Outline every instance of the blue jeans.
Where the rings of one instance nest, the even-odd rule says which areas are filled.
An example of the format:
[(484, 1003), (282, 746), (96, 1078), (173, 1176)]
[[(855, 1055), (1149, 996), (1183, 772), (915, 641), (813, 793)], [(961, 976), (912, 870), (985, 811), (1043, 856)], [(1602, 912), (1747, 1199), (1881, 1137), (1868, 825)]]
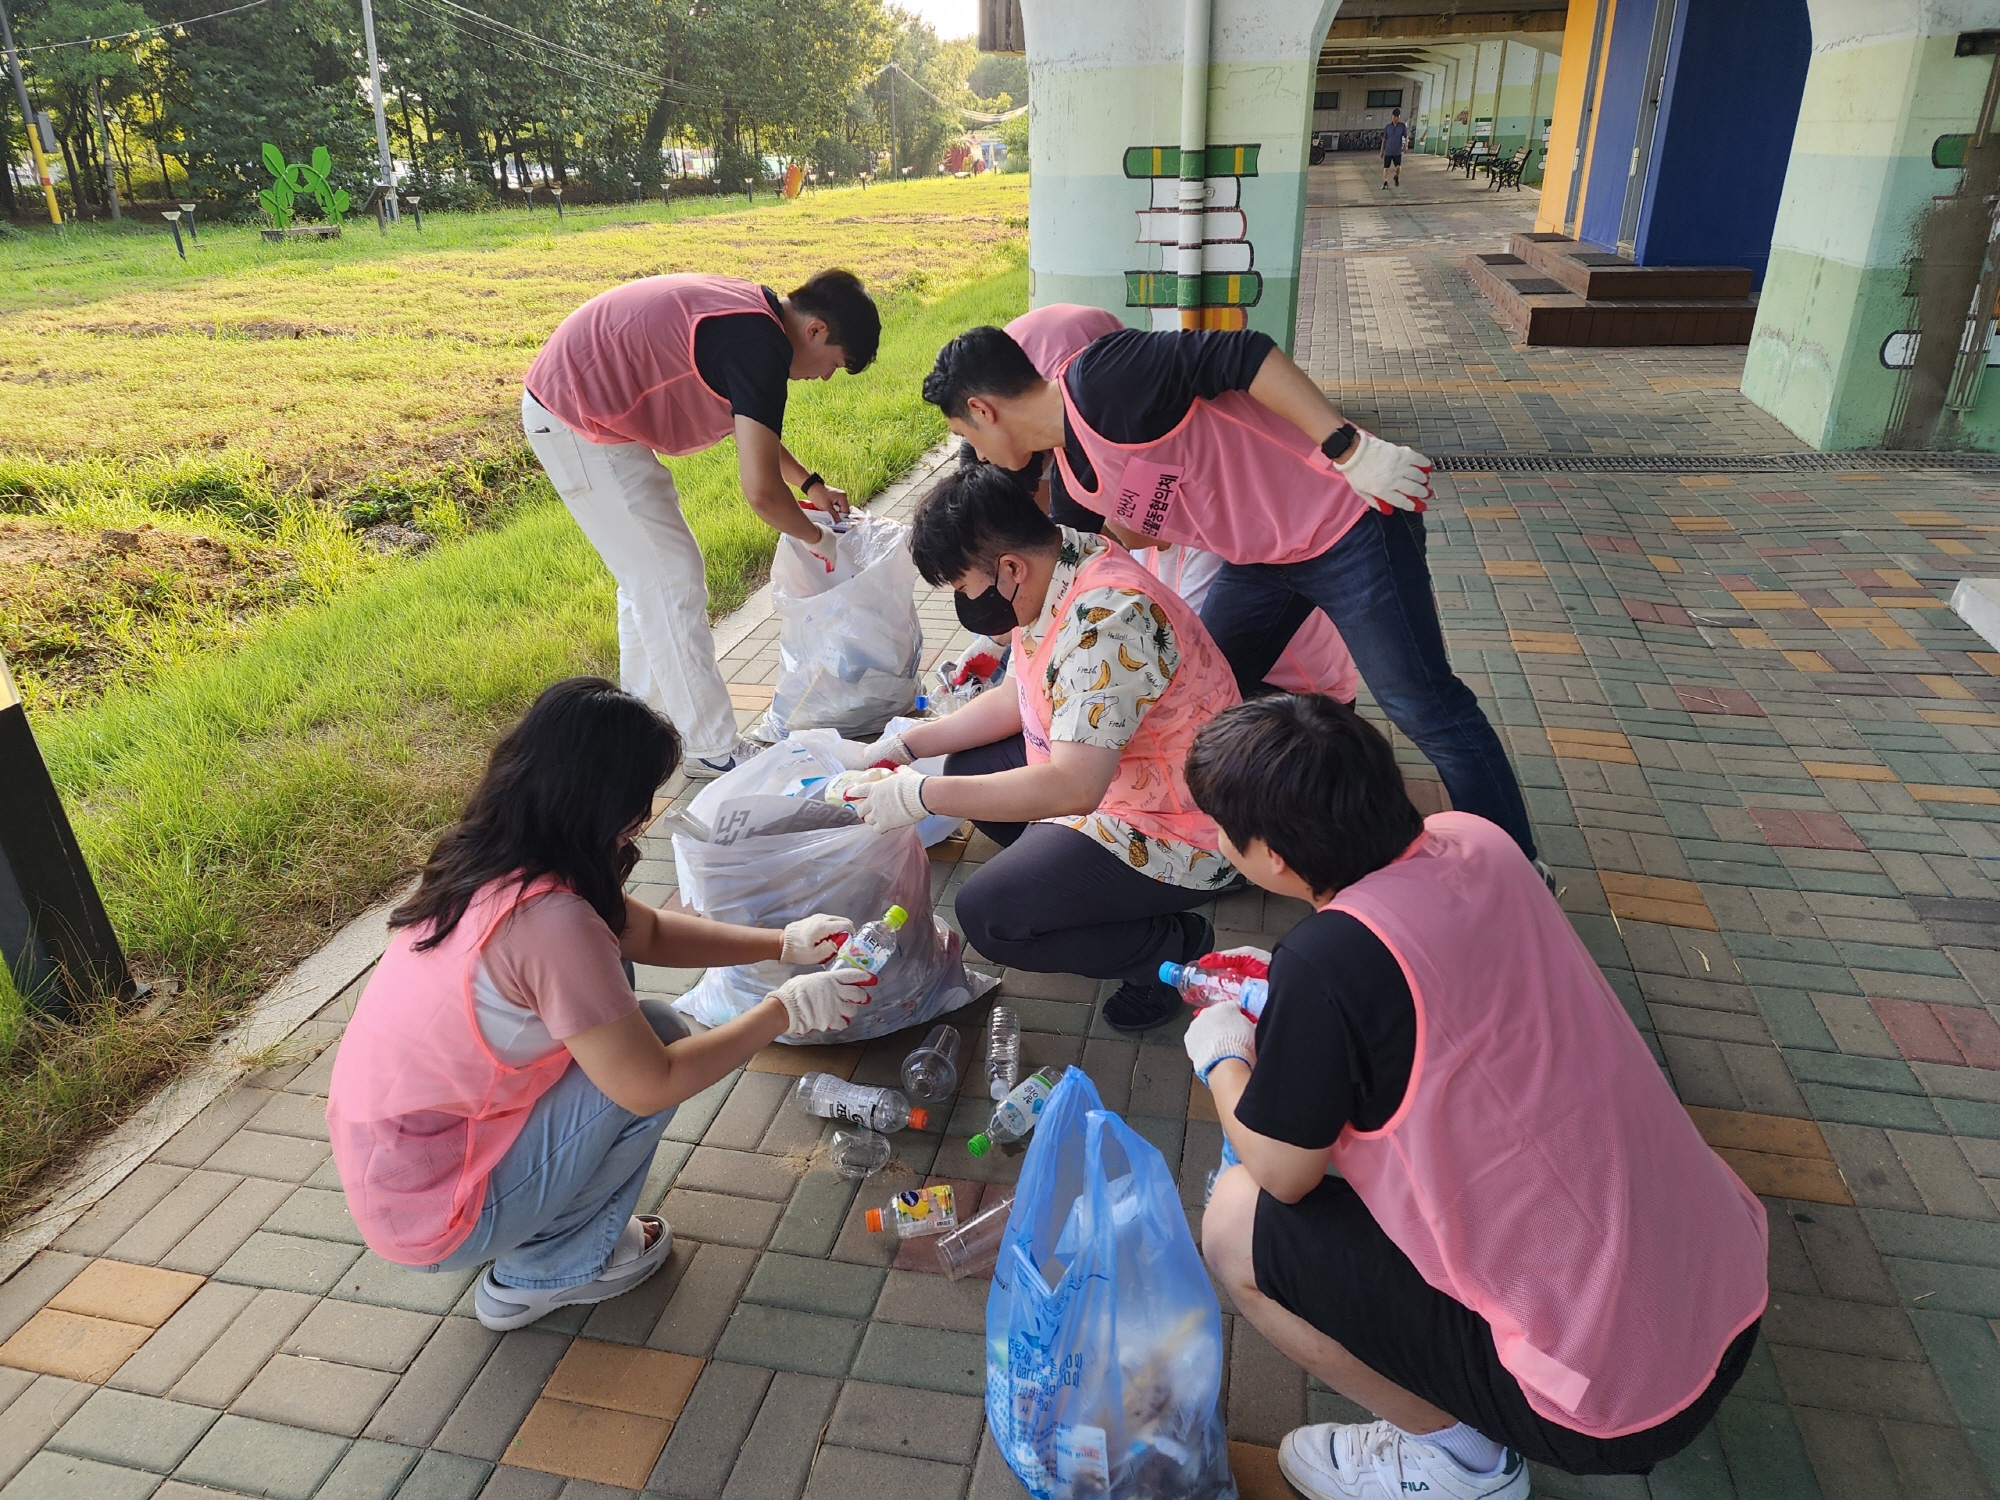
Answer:
[(1337, 626), (1372, 694), (1386, 715), (1438, 769), (1455, 809), (1483, 816), (1506, 831), (1532, 860), (1536, 851), (1521, 790), (1501, 744), (1471, 690), (1455, 675), (1448, 661), (1426, 561), (1423, 515), (1399, 510), (1385, 517), (1371, 508), (1334, 546), (1315, 558), (1291, 564), (1224, 565), (1207, 594), (1200, 616), (1228, 659), (1246, 696), (1256, 692), (1291, 638), (1301, 598), (1320, 607)]
[[(495, 1280), (504, 1286), (546, 1291), (586, 1284), (602, 1274), (635, 1207), (656, 1148), (674, 1109), (641, 1118), (615, 1104), (573, 1063), (535, 1103), (524, 1128), (490, 1176), (480, 1217), (467, 1241), (428, 1271), (459, 1270), (492, 1260)], [(664, 1002), (647, 1000), (640, 1007), (665, 1042), (687, 1035), (685, 1026)]]

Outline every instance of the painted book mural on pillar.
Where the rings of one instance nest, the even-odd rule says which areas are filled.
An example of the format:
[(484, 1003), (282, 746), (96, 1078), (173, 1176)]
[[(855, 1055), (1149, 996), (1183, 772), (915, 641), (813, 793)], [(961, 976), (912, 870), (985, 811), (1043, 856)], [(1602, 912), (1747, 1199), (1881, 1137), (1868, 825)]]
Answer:
[[(1259, 144), (1211, 145), (1206, 148), (1200, 327), (1231, 331), (1247, 327), (1247, 309), (1262, 300), (1263, 278), (1257, 270), (1242, 198), (1242, 179), (1258, 175)], [(1123, 164), (1126, 178), (1148, 183), (1147, 205), (1137, 211), (1137, 245), (1162, 247), (1151, 254), (1169, 262), (1179, 241), (1180, 148), (1174, 146), (1128, 147)], [(1126, 271), (1126, 307), (1148, 309), (1154, 330), (1181, 328), (1180, 276), (1174, 269), (1148, 268)]]

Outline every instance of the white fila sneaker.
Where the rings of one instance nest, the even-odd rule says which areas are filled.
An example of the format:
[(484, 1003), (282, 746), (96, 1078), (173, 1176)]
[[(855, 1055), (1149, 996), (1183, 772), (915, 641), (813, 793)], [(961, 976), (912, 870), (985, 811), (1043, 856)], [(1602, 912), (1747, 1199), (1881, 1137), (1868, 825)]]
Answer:
[(1442, 1449), (1409, 1436), (1387, 1421), (1368, 1424), (1323, 1424), (1295, 1429), (1284, 1437), (1277, 1452), (1281, 1473), (1306, 1500), (1410, 1500), (1418, 1495), (1436, 1500), (1530, 1500), (1530, 1479), (1527, 1464), (1509, 1449), (1497, 1474), (1474, 1476)]

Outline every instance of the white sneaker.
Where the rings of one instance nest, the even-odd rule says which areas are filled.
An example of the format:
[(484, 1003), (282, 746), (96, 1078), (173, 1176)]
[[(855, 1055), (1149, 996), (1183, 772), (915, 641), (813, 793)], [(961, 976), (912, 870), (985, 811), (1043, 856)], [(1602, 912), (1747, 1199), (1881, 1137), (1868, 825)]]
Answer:
[[(664, 1264), (672, 1248), (672, 1230), (665, 1220), (653, 1215), (635, 1215), (629, 1220), (604, 1270), (593, 1281), (570, 1287), (544, 1290), (509, 1287), (496, 1282), (490, 1264), (475, 1284), (474, 1307), (479, 1322), (490, 1330), (504, 1332), (524, 1327), (562, 1306), (599, 1303), (621, 1295), (643, 1283)], [(651, 1245), (646, 1244), (646, 1225), (657, 1224), (657, 1236)]]
[(710, 758), (688, 757), (681, 767), (690, 781), (705, 781), (715, 779), (738, 767), (769, 747), (752, 739), (740, 737), (732, 748), (722, 756)]
[(1528, 1500), (1530, 1489), (1529, 1469), (1519, 1455), (1508, 1449), (1499, 1473), (1483, 1477), (1471, 1474), (1442, 1449), (1409, 1436), (1385, 1420), (1369, 1424), (1323, 1424), (1293, 1429), (1279, 1445), (1278, 1460), (1282, 1474), (1306, 1500), (1406, 1500), (1417, 1494), (1444, 1500)]

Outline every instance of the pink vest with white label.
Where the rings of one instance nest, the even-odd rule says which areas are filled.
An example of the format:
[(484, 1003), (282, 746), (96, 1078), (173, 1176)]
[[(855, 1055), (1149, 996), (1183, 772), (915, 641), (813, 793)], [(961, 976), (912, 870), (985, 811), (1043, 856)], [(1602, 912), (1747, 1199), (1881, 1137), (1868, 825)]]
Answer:
[(1053, 379), (1067, 360), (1095, 339), (1121, 330), (1126, 326), (1111, 312), (1087, 305), (1059, 303), (1034, 309), (1009, 322), (1004, 329), (1022, 347), (1037, 370), (1046, 379)]
[(1429, 1284), (1471, 1308), (1491, 1325), (1500, 1359), (1543, 1418), (1593, 1437), (1612, 1438), (1652, 1428), (1684, 1409), (1711, 1383), (1725, 1349), (1767, 1305), (1767, 1223), (1763, 1206), (1700, 1136), (1623, 1007), (1528, 861), (1505, 832), (1470, 813), (1446, 812), (1427, 818), (1424, 833), (1399, 860), (1344, 889), (1328, 907), (1359, 918), (1397, 957), (1417, 1007), (1417, 1038), (1409, 1086), (1396, 1114), (1376, 1132), (1343, 1131), (1330, 1159)]
[(694, 362), (694, 336), (700, 321), (715, 315), (755, 313), (776, 319), (760, 285), (735, 278), (695, 274), (672, 274), (634, 280), (595, 296), (567, 316), (538, 354), (525, 379), (526, 388), (548, 410), (585, 440), (598, 444), (639, 443), (669, 457), (701, 451), (734, 434), (734, 420), (729, 401), (702, 381)]

